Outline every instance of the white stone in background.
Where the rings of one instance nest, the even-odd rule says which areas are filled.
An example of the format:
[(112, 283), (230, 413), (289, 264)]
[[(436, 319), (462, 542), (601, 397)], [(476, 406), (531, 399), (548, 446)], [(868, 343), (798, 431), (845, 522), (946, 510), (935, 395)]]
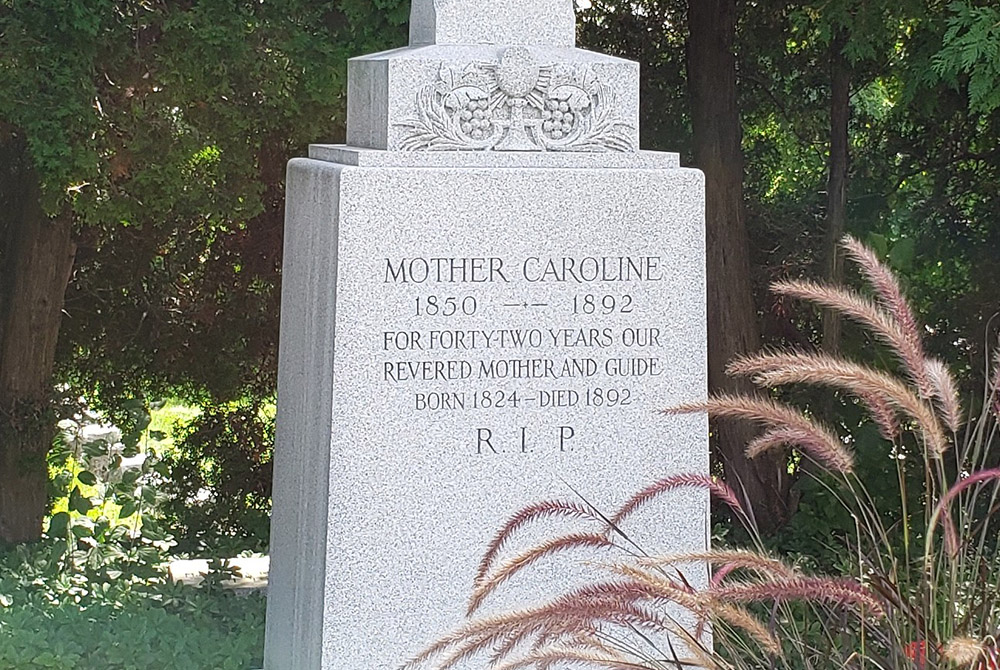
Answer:
[[(64, 440), (77, 461), (96, 476), (101, 486), (108, 482), (119, 482), (125, 471), (141, 469), (147, 458), (147, 453), (138, 453), (131, 457), (123, 457), (125, 449), (120, 428), (111, 424), (105, 424), (97, 413), (87, 412), (75, 419), (68, 419), (58, 422)], [(86, 448), (99, 444), (104, 450), (103, 455), (94, 455), (86, 453)], [(117, 458), (121, 458), (117, 466), (111, 467)]]
[[(238, 591), (254, 591), (266, 589), (268, 584), (269, 566), (269, 557), (248, 557), (225, 559), (228, 568), (234, 572), (234, 577), (222, 583), (224, 587)], [(204, 559), (194, 559), (190, 560), (175, 560), (168, 564), (168, 575), (173, 583), (196, 587), (200, 586), (211, 569), (209, 561)]]
[(97, 442), (103, 442), (109, 446), (120, 445), (122, 436), (121, 430), (117, 427), (110, 424), (96, 423), (87, 423), (80, 427), (78, 441), (82, 445)]

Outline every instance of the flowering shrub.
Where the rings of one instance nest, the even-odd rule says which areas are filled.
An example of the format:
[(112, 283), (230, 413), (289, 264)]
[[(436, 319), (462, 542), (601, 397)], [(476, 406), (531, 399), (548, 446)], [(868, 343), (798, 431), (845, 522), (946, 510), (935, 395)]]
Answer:
[[(1000, 506), (1000, 468), (995, 467), (1000, 352), (978, 417), (968, 421), (954, 381), (945, 364), (924, 354), (918, 324), (893, 274), (863, 244), (846, 237), (843, 246), (873, 289), (873, 298), (848, 289), (806, 281), (780, 282), (773, 287), (778, 293), (832, 309), (860, 324), (895, 355), (898, 370), (891, 371), (819, 352), (777, 351), (740, 358), (730, 364), (729, 373), (748, 377), (763, 391), (756, 395), (723, 395), (665, 410), (665, 414), (707, 413), (716, 419), (753, 421), (765, 430), (746, 447), (751, 457), (772, 449), (791, 448), (813, 465), (803, 470), (830, 488), (856, 521), (848, 575), (815, 575), (763, 551), (752, 513), (728, 484), (703, 475), (674, 475), (649, 486), (608, 517), (584, 504), (556, 501), (538, 503), (519, 512), (497, 534), (481, 564), (472, 589), (469, 616), (515, 574), (570, 548), (602, 548), (616, 555), (595, 582), (527, 610), (476, 619), (438, 641), (410, 662), (410, 666), (446, 669), (474, 657), (486, 657), (490, 668), (555, 668), (569, 664), (618, 670), (645, 668), (923, 668), (956, 667), (986, 670), (996, 666), (1000, 606), (994, 513)], [(660, 495), (685, 487), (703, 487), (730, 507), (754, 541), (750, 549), (718, 549), (692, 554), (646, 558), (624, 530), (630, 515)], [(886, 456), (896, 463), (901, 503), (889, 518), (875, 507), (872, 494), (855, 471), (854, 443), (803, 410), (775, 400), (775, 389), (790, 385), (822, 386), (849, 396), (865, 408), (883, 436)], [(588, 529), (551, 538), (504, 561), (498, 558), (520, 530), (539, 519), (564, 517), (588, 525)], [(696, 589), (684, 576), (684, 565), (710, 567), (708, 586)], [(682, 626), (675, 614), (680, 609), (693, 617), (695, 626)], [(921, 489), (915, 499), (910, 489), (915, 469)]]

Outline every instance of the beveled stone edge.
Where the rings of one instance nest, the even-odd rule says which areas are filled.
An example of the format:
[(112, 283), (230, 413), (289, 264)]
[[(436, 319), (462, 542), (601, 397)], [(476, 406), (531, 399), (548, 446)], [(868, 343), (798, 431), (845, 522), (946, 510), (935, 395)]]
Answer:
[(628, 152), (563, 152), (459, 151), (389, 151), (332, 144), (310, 144), (308, 155), (311, 159), (357, 167), (442, 168), (568, 168), (591, 169), (680, 169), (679, 153), (646, 151)]

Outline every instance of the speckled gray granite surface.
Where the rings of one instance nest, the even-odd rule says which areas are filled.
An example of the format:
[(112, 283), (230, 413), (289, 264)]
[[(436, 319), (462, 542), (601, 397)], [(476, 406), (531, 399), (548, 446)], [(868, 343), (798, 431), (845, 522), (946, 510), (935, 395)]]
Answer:
[(410, 43), (415, 45), (438, 44), (552, 44), (560, 46), (573, 46), (575, 42), (575, 19), (572, 0), (430, 0), (414, 0), (411, 9)]
[[(480, 35), (483, 20), (504, 28), (512, 18), (532, 15), (535, 0), (505, 0), (492, 19), (447, 14), (481, 3), (431, 0), (413, 7), (415, 15), (433, 10), (437, 34), (435, 45), (354, 61), (348, 134), (353, 146), (316, 145), (289, 165), (266, 660), (266, 670), (390, 670), (460, 624), (480, 558), (501, 524), (526, 504), (552, 498), (576, 500), (576, 491), (601, 510), (612, 511), (640, 487), (668, 474), (708, 471), (707, 428), (704, 416), (661, 418), (656, 409), (706, 395), (704, 181), (700, 171), (679, 168), (676, 155), (638, 151), (638, 71), (634, 64), (573, 50), (561, 22), (571, 1), (543, 3), (554, 20), (551, 33), (520, 17), (519, 43), (451, 46), (441, 35)], [(650, 552), (701, 550), (708, 538), (708, 496), (688, 490), (664, 497), (630, 520), (626, 530)], [(593, 564), (611, 556), (576, 551), (545, 560), (511, 580), (482, 610), (486, 615), (536, 603), (596, 576)], [(549, 523), (519, 534), (504, 556), (580, 525)], [(476, 658), (458, 670), (483, 670), (485, 661)], [(689, 580), (701, 584), (705, 571), (693, 568)], [(396, 60), (407, 75), (392, 82)]]

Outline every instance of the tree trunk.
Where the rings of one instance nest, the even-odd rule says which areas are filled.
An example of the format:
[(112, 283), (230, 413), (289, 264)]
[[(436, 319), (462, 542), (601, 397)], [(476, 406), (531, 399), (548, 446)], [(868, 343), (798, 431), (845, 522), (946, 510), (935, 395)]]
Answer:
[(55, 425), (51, 410), (52, 375), (65, 291), (70, 277), (75, 251), (69, 219), (53, 220), (46, 217), (41, 207), (41, 193), (37, 175), (29, 164), (23, 141), (10, 131), (0, 128), (0, 236), (0, 542), (20, 544), (40, 539), (47, 502), (47, 471), (46, 456), (51, 446)]
[[(737, 11), (735, 0), (688, 0), (688, 74), (694, 142), (694, 161), (706, 175), (709, 363), (709, 382), (712, 392), (751, 392), (749, 383), (725, 375), (725, 365), (736, 355), (757, 351), (761, 344), (757, 314), (751, 284), (748, 237), (743, 198), (742, 126), (737, 104), (735, 42)], [(785, 458), (776, 453), (764, 454), (750, 462), (745, 455), (746, 446), (756, 433), (752, 426), (741, 423), (721, 422), (714, 430), (716, 456), (720, 457), (728, 483), (745, 498), (762, 533), (770, 533), (786, 523), (790, 515), (790, 479)]]
[[(827, 226), (825, 238), (825, 275), (832, 283), (842, 283), (844, 274), (843, 257), (838, 244), (846, 231), (847, 207), (847, 188), (849, 176), (849, 126), (850, 104), (850, 73), (848, 64), (843, 52), (846, 44), (846, 35), (842, 29), (836, 36), (831, 46), (831, 119), (830, 152), (828, 165), (827, 208)], [(824, 310), (822, 337), (823, 350), (832, 355), (841, 349), (841, 320), (839, 315), (831, 310)]]

